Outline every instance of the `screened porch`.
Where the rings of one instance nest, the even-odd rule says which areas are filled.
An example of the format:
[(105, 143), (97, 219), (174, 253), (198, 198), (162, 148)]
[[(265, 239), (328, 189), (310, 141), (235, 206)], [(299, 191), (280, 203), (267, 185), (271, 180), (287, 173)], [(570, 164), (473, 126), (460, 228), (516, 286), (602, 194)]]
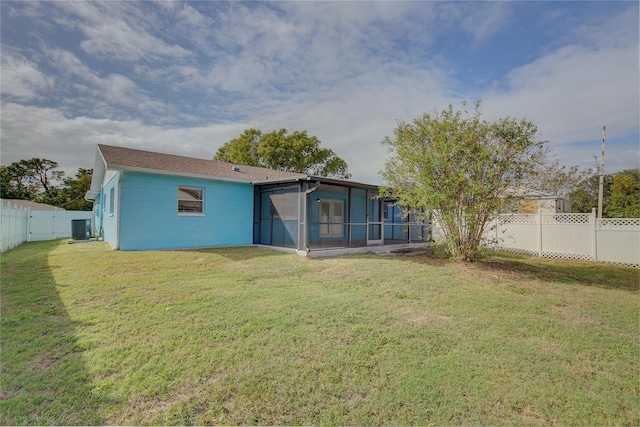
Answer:
[(428, 221), (417, 221), (404, 213), (402, 207), (397, 205), (394, 200), (379, 197), (378, 187), (362, 184), (321, 178), (307, 181), (285, 182), (256, 186), (255, 193), (254, 230), (254, 243), (271, 246), (283, 247), (306, 252), (345, 248), (360, 248), (371, 246), (391, 245), (429, 242), (431, 237)]

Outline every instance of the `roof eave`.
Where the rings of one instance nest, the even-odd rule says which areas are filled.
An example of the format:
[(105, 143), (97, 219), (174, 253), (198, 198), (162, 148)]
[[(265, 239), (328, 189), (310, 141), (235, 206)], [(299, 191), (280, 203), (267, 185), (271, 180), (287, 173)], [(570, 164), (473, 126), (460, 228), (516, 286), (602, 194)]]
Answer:
[(96, 149), (96, 152), (90, 187), (85, 196), (85, 199), (89, 201), (95, 201), (96, 197), (100, 194), (101, 190), (102, 184), (106, 170), (106, 161), (101, 151), (99, 145)]
[(175, 171), (162, 170), (147, 168), (109, 164), (106, 169), (113, 170), (120, 170), (132, 172), (147, 173), (158, 175), (164, 175), (185, 177), (221, 181), (238, 183), (251, 184), (251, 181), (247, 179), (232, 178), (209, 175)]
[(374, 190), (377, 190), (381, 187), (379, 185), (367, 184), (354, 181), (335, 179), (337, 178), (331, 178), (316, 176), (309, 176), (309, 180), (317, 181), (321, 183), (340, 185), (355, 188)]
[(251, 181), (252, 184), (259, 185), (275, 184), (284, 183), (292, 183), (302, 181), (308, 181), (312, 178), (308, 176), (300, 176), (302, 177), (279, 178), (268, 179), (262, 180), (257, 180)]

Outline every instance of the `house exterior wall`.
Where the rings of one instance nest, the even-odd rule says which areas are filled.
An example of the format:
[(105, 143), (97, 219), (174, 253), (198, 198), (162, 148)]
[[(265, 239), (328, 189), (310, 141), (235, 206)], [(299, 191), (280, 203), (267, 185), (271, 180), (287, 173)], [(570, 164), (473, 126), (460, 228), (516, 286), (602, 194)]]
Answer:
[(120, 171), (112, 176), (110, 180), (104, 185), (100, 194), (100, 200), (101, 202), (99, 207), (100, 211), (96, 219), (96, 224), (99, 230), (100, 226), (103, 231), (103, 239), (113, 248), (117, 248), (118, 244), (118, 236), (117, 232), (119, 212), (119, 203), (118, 199), (119, 193), (118, 183), (120, 175)]
[[(253, 187), (249, 184), (232, 182), (124, 171), (121, 179), (120, 210), (119, 250), (138, 250), (230, 246), (252, 244), (253, 202)], [(199, 187), (204, 188), (203, 214), (178, 214), (177, 208), (178, 186)]]
[(541, 210), (544, 213), (571, 213), (571, 201), (561, 198), (548, 198), (546, 199), (539, 199), (521, 200), (519, 203), (519, 208), (518, 213), (537, 213)]
[(557, 208), (556, 199), (546, 199), (542, 200), (538, 200), (538, 209), (544, 213), (551, 213), (562, 212), (557, 210)]

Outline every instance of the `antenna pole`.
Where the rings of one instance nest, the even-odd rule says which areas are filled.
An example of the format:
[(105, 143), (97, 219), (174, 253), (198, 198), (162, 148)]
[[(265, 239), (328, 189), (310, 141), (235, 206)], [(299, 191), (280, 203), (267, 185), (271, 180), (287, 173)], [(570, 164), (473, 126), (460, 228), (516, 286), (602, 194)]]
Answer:
[(598, 206), (598, 210), (597, 217), (602, 219), (603, 199), (604, 173), (604, 168), (605, 146), (605, 126), (603, 126), (602, 135), (602, 139), (601, 158), (599, 172), (599, 183)]

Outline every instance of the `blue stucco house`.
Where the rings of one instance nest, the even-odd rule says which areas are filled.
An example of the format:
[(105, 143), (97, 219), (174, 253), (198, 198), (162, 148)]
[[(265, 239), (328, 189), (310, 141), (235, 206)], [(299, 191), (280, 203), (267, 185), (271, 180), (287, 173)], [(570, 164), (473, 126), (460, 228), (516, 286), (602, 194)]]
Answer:
[(348, 248), (368, 248), (389, 245), (413, 245), (428, 242), (430, 237), (428, 222), (416, 222), (391, 200), (379, 197), (378, 186), (354, 182), (269, 169), (98, 144), (95, 159), (91, 186), (86, 199), (93, 200), (96, 231), (113, 249), (127, 250), (176, 249), (252, 245), (263, 245), (288, 249), (306, 255)]

